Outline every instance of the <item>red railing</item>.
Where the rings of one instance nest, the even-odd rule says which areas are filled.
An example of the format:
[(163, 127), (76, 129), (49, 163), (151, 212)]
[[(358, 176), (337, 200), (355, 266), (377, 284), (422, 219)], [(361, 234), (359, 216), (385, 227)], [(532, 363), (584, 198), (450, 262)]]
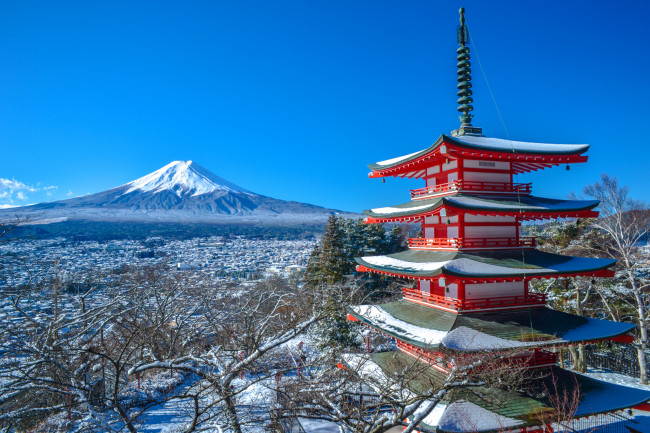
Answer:
[(452, 181), (447, 183), (439, 184), (422, 188), (410, 190), (412, 199), (425, 198), (422, 196), (427, 196), (445, 192), (456, 191), (460, 190), (461, 181)]
[(534, 352), (520, 355), (506, 359), (506, 362), (513, 367), (529, 367), (542, 366), (556, 363), (558, 358), (558, 354), (542, 350), (535, 350)]
[(512, 194), (524, 194), (526, 195), (531, 193), (532, 183), (511, 183), (489, 182), (484, 182), (457, 180), (446, 183), (413, 190), (410, 190), (412, 199), (418, 199), (437, 194), (458, 191), (463, 191)]
[(403, 288), (402, 291), (405, 299), (453, 310), (460, 311), (507, 308), (531, 306), (532, 305), (544, 305), (546, 302), (546, 294), (530, 293), (527, 295), (511, 296), (470, 299), (463, 300), (437, 295), (431, 294), (412, 288)]
[(409, 248), (420, 249), (433, 249), (437, 248), (456, 249), (487, 248), (517, 248), (536, 247), (536, 237), (522, 237), (518, 238), (408, 238)]
[[(537, 367), (555, 364), (558, 358), (557, 354), (543, 350), (535, 349), (535, 350), (499, 360), (496, 360), (482, 364), (482, 368), (477, 369), (477, 371), (490, 371), (514, 368), (526, 368)], [(448, 372), (453, 366), (449, 357), (435, 351), (429, 351), (398, 340), (397, 347), (402, 351), (412, 356), (430, 364), (442, 371)]]
[(458, 238), (408, 238), (409, 248), (419, 249), (446, 248), (458, 249), (463, 241)]

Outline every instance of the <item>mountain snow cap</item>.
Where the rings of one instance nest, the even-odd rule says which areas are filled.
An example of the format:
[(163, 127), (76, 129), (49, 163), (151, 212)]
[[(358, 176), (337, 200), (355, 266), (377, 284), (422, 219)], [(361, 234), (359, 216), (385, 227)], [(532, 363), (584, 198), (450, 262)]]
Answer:
[(190, 160), (191, 161), (174, 161), (156, 171), (126, 184), (128, 188), (124, 194), (126, 194), (137, 191), (146, 192), (160, 192), (168, 190), (177, 194), (178, 196), (190, 194), (192, 196), (197, 196), (217, 191), (236, 192), (251, 194), (252, 193), (218, 176)]

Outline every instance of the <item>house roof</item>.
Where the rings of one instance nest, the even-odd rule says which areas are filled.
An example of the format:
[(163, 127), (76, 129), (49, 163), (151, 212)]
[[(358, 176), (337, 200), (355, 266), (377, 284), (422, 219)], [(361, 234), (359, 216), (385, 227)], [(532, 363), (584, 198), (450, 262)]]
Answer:
[(576, 343), (612, 338), (626, 333), (635, 328), (634, 324), (595, 319), (578, 316), (543, 307), (493, 312), (456, 313), (440, 310), (405, 300), (377, 305), (360, 305), (347, 307), (350, 314), (363, 323), (401, 341), (426, 350), (435, 348), (466, 352), (474, 352), (500, 350), (511, 350)]
[[(579, 399), (575, 417), (581, 417), (620, 410), (638, 405), (650, 399), (650, 392), (597, 380), (553, 366), (535, 372), (520, 388), (532, 391), (528, 393), (520, 391), (500, 389), (483, 385), (452, 389), (419, 426), (430, 431), (455, 433), (463, 431), (490, 432), (502, 431), (508, 427), (520, 428), (539, 425), (552, 420), (544, 420), (544, 414), (551, 416), (557, 411), (549, 397), (555, 395), (563, 396), (565, 389), (570, 397), (574, 389), (579, 391)], [(421, 369), (414, 358), (398, 351), (377, 353), (366, 355), (346, 355), (343, 361), (363, 378), (380, 386), (383, 377), (387, 383), (403, 376), (410, 366), (417, 368), (416, 374), (404, 383), (412, 393), (420, 394), (441, 386), (447, 378), (445, 374), (432, 368)]]
[(363, 211), (366, 215), (374, 219), (387, 220), (420, 217), (437, 213), (443, 208), (450, 208), (468, 211), (476, 211), (482, 213), (515, 213), (519, 215), (523, 213), (548, 214), (549, 219), (555, 214), (574, 214), (578, 212), (591, 210), (597, 206), (599, 202), (592, 200), (561, 200), (530, 196), (482, 196), (470, 194), (457, 193), (457, 194), (424, 199), (414, 200), (394, 206), (377, 208)]
[(407, 250), (402, 252), (381, 256), (368, 256), (356, 258), (357, 263), (372, 272), (410, 277), (421, 279), (432, 278), (443, 275), (466, 279), (479, 278), (537, 278), (567, 275), (589, 275), (612, 266), (616, 261), (612, 259), (590, 258), (567, 256), (530, 249), (516, 249), (512, 250), (466, 251)]

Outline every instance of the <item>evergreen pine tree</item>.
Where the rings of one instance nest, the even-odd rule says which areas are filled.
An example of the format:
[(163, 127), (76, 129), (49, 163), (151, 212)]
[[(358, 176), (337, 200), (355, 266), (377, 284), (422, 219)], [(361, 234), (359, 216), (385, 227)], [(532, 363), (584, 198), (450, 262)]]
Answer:
[(306, 267), (304, 277), (304, 281), (306, 285), (311, 287), (315, 287), (321, 284), (323, 280), (321, 261), (321, 248), (319, 244), (316, 244), (310, 255), (308, 263)]
[(323, 235), (320, 261), (322, 277), (322, 283), (330, 285), (342, 282), (346, 273), (349, 268), (348, 259), (345, 250), (345, 233), (343, 227), (343, 220), (332, 214), (329, 218)]

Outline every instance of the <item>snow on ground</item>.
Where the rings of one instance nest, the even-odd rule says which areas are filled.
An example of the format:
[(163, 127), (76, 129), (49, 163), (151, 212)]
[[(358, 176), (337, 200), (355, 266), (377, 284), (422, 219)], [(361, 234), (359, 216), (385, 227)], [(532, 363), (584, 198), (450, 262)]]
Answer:
[(172, 400), (156, 406), (147, 411), (139, 431), (145, 433), (170, 433), (182, 429), (183, 426), (190, 421), (188, 414), (183, 405), (190, 402), (188, 400), (184, 401), (178, 400)]
[(303, 418), (299, 418), (299, 422), (307, 433), (341, 433), (338, 425), (332, 422), (320, 420), (316, 420)]

